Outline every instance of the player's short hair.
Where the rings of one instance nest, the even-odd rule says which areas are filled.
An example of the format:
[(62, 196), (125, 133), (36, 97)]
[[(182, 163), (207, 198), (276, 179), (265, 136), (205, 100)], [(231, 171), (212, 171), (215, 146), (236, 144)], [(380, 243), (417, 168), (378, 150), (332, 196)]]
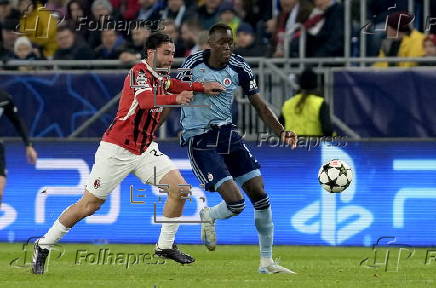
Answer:
[(231, 31), (232, 33), (232, 29), (231, 27), (227, 25), (222, 23), (220, 23), (213, 25), (209, 30), (209, 36), (213, 36), (212, 35), (217, 32), (222, 32), (226, 33), (227, 31)]
[[(174, 42), (169, 35), (159, 32), (155, 32), (150, 35), (146, 41), (145, 46), (146, 53), (148, 49), (154, 49), (152, 50), (159, 48), (162, 44), (167, 43), (174, 43)], [(147, 53), (144, 54), (147, 55)]]

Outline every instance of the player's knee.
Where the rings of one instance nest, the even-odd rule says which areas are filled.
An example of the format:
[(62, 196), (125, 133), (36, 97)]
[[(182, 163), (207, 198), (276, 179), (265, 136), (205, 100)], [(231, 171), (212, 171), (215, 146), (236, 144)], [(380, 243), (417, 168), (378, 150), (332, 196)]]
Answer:
[(255, 210), (264, 210), (270, 207), (270, 201), (269, 197), (267, 193), (264, 193), (254, 196), (251, 197), (250, 200), (252, 203)]
[(245, 201), (246, 200), (242, 199), (241, 200), (229, 203), (227, 203), (227, 207), (233, 214), (235, 216), (239, 215), (244, 210), (245, 206)]

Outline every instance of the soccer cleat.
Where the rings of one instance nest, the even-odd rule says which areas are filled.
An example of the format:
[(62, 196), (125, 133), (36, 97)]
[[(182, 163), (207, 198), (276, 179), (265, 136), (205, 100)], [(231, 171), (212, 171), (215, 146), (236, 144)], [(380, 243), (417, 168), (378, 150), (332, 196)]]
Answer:
[(37, 240), (34, 245), (34, 251), (32, 259), (32, 273), (35, 274), (43, 274), (44, 272), (46, 259), (49, 254), (49, 249), (45, 249), (41, 248), (38, 244)]
[(184, 264), (189, 264), (194, 262), (196, 260), (193, 257), (180, 251), (175, 244), (173, 244), (172, 249), (160, 249), (156, 244), (155, 250), (155, 254), (160, 257), (173, 260), (179, 263)]
[(214, 251), (216, 246), (216, 238), (215, 225), (215, 221), (210, 215), (210, 209), (209, 207), (205, 207), (200, 211), (201, 227), (201, 239), (205, 245), (210, 251)]
[(296, 272), (294, 272), (286, 268), (281, 266), (276, 263), (274, 263), (270, 265), (265, 267), (259, 267), (259, 273), (264, 274), (276, 274), (280, 273), (285, 274), (296, 274)]

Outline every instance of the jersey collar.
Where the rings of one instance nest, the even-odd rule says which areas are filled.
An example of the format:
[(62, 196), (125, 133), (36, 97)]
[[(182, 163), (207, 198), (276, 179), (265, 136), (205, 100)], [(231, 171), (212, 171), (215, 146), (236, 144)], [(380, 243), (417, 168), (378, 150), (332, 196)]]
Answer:
[(141, 61), (146, 67), (149, 72), (156, 78), (161, 81), (164, 78), (161, 76), (155, 71), (153, 69), (146, 61), (147, 60), (141, 60)]

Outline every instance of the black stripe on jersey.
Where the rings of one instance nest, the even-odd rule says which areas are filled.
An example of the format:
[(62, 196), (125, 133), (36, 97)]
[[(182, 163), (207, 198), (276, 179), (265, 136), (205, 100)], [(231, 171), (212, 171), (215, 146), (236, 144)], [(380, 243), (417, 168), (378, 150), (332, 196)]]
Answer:
[(147, 138), (148, 140), (147, 133), (147, 129), (150, 124), (150, 122), (152, 119), (153, 113), (150, 112), (150, 109), (146, 109), (148, 110), (144, 110), (147, 112), (147, 116), (142, 129), (141, 130), (142, 137), (140, 151), (141, 153), (145, 152), (143, 150), (144, 148), (147, 144)]
[(139, 110), (136, 114), (134, 121), (134, 141), (136, 144), (139, 134), (142, 131), (139, 128), (140, 123), (145, 110), (141, 109), (139, 109)]

